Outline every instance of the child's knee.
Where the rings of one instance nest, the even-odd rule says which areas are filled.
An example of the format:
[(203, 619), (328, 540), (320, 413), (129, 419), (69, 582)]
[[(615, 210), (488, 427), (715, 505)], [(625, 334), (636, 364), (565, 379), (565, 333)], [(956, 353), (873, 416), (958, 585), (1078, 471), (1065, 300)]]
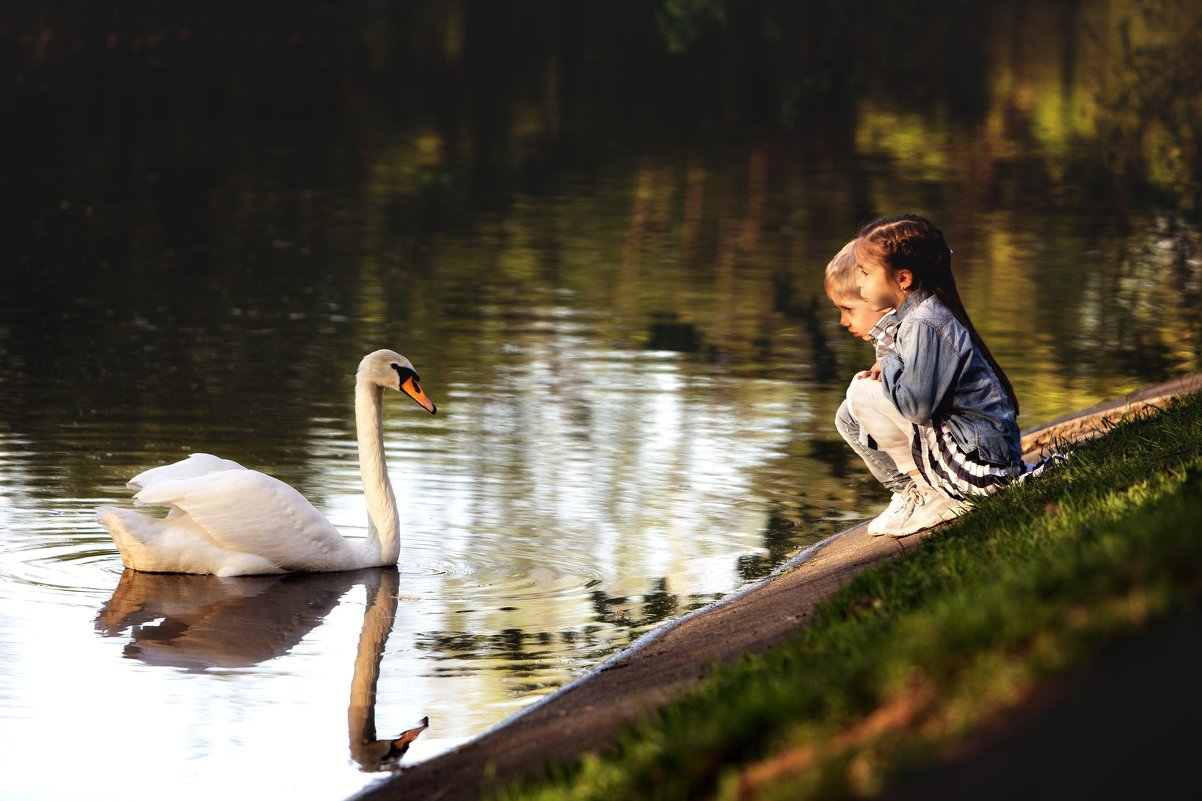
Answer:
[(836, 430), (841, 434), (845, 440), (852, 441), (858, 440), (860, 427), (858, 422), (852, 413), (849, 402), (845, 399), (840, 405), (836, 413), (834, 421)]
[(856, 418), (862, 418), (865, 410), (875, 408), (883, 396), (883, 390), (879, 381), (868, 378), (856, 378), (849, 384), (846, 394), (846, 403), (849, 408), (849, 413)]

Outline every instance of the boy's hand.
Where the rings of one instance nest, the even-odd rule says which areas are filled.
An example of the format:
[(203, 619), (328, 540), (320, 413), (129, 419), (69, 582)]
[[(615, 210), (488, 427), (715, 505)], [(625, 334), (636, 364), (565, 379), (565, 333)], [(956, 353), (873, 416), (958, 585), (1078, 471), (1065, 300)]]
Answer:
[(880, 362), (878, 361), (871, 366), (868, 370), (862, 371), (856, 374), (856, 378), (864, 379), (865, 378), (873, 380), (880, 380), (881, 370)]

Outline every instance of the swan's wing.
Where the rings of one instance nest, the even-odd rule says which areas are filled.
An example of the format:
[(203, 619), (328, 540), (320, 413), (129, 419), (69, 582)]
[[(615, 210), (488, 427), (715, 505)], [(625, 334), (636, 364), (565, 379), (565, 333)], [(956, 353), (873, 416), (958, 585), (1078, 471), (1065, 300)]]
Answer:
[(133, 477), (126, 485), (131, 489), (140, 490), (157, 482), (194, 477), (213, 472), (231, 470), (244, 470), (244, 467), (236, 462), (205, 453), (194, 453), (187, 458), (171, 464), (149, 469)]
[(347, 543), (328, 520), (291, 486), (258, 471), (242, 469), (217, 471), (193, 477), (154, 482), (135, 495), (135, 500), (145, 505), (171, 506), (185, 513), (225, 551), (258, 555), (287, 570), (329, 570), (348, 549)]

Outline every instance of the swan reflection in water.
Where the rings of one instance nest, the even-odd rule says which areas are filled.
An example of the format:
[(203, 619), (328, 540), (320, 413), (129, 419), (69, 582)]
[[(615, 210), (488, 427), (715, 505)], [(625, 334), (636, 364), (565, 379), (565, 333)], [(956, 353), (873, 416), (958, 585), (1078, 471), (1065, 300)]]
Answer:
[(367, 604), (355, 659), (348, 716), (350, 748), (353, 759), (366, 772), (395, 766), (412, 742), (428, 725), (428, 718), (394, 738), (377, 739), (375, 727), (375, 701), (381, 659), (396, 613), (399, 584), (397, 569), (385, 567), (334, 573), (297, 573), (254, 577), (222, 578), (210, 575), (157, 574), (125, 569), (110, 600), (99, 611), (94, 625), (105, 636), (120, 636), (129, 629), (131, 637), (124, 654), (150, 665), (175, 667), (195, 671), (249, 667), (285, 654), (319, 624), (353, 585), (363, 584), (367, 591)]

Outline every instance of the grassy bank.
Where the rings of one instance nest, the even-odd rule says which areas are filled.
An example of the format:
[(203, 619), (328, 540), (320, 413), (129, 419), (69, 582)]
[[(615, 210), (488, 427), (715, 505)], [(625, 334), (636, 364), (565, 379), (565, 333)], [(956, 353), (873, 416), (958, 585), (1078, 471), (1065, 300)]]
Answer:
[(1191, 396), (1151, 415), (1113, 427), (1104, 437), (1074, 446), (1070, 462), (1043, 477), (980, 502), (969, 515), (936, 533), (911, 555), (870, 568), (820, 607), (812, 625), (789, 644), (715, 673), (698, 691), (667, 706), (607, 754), (559, 768), (550, 782), (509, 790), (506, 800), (549, 799), (791, 799), (871, 794), (886, 788), (909, 768), (922, 764), (1000, 711), (1021, 704), (1042, 681), (1088, 663), (1104, 647), (1159, 619), (1187, 610), (1202, 593), (1202, 538), (1195, 533), (1202, 514), (1202, 396)]

